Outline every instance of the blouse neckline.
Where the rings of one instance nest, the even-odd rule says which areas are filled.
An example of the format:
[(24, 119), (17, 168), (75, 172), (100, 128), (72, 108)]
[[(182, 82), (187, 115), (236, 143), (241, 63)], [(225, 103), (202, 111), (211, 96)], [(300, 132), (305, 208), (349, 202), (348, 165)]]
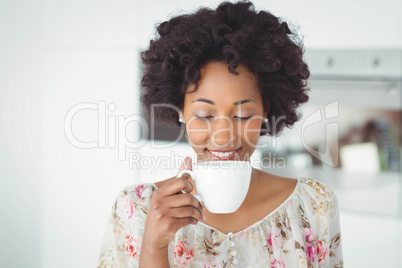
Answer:
[[(220, 234), (224, 235), (226, 237), (231, 237), (236, 236), (251, 229), (256, 227), (265, 221), (279, 210), (297, 193), (298, 189), (300, 186), (300, 182), (301, 178), (297, 176), (297, 182), (295, 187), (291, 194), (277, 207), (276, 208), (261, 219), (245, 228), (235, 233), (230, 232), (226, 234), (223, 232), (209, 225), (199, 221), (198, 222), (197, 224), (203, 225), (205, 227), (213, 230)], [(158, 188), (155, 183), (151, 183), (157, 190)]]

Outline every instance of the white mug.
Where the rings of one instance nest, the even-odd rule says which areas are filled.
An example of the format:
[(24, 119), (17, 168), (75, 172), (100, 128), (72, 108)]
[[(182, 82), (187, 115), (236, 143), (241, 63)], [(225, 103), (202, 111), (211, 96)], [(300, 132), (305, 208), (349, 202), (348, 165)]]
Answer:
[[(250, 185), (252, 168), (250, 162), (246, 161), (205, 161), (201, 162), (193, 163), (193, 170), (182, 170), (177, 177), (181, 177), (183, 174), (188, 173), (194, 181), (197, 195), (194, 195), (199, 201), (203, 203), (207, 210), (213, 213), (233, 213), (240, 207), (247, 195)], [(183, 189), (182, 193), (186, 193)]]

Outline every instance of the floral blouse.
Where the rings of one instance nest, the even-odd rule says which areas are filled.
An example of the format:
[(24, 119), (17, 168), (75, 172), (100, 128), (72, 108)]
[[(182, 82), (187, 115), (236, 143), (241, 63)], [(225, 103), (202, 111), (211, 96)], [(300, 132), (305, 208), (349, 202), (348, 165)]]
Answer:
[[(340, 220), (337, 199), (332, 189), (323, 183), (310, 178), (300, 177), (293, 192), (279, 207), (257, 222), (239, 232), (226, 234), (202, 222), (179, 229), (174, 238), (169, 244), (168, 253), (170, 267), (199, 267), (203, 268), (222, 267), (250, 267), (254, 268), (265, 267), (277, 268), (292, 267), (325, 267), (338, 268), (343, 267), (343, 261), (341, 245)], [(118, 195), (112, 207), (111, 216), (104, 236), (99, 259), (98, 268), (115, 267), (138, 267), (145, 222), (150, 201), (153, 191), (158, 188), (154, 183), (145, 183), (130, 186), (123, 189)]]

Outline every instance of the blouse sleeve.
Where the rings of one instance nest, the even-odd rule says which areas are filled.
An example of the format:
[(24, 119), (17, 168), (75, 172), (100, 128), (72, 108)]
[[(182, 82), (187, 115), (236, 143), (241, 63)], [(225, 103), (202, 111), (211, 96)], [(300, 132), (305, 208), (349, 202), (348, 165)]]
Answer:
[(339, 210), (338, 205), (337, 198), (334, 192), (331, 190), (332, 201), (330, 205), (330, 225), (329, 229), (330, 241), (329, 255), (330, 259), (330, 268), (339, 268), (343, 267), (342, 244), (340, 222)]
[(141, 196), (141, 190), (145, 187), (142, 185), (135, 185), (120, 191), (115, 200), (111, 210), (111, 214), (105, 230), (98, 262), (98, 268), (126, 268), (139, 267), (139, 256), (141, 245), (140, 239), (138, 238), (140, 226), (135, 226), (136, 222), (142, 222), (142, 218), (136, 209), (138, 200)]

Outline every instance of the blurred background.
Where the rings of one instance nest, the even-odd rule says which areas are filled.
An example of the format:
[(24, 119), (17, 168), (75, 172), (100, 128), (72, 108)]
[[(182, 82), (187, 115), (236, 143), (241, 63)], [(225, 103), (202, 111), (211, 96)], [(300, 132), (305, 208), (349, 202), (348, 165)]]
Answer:
[[(220, 1), (169, 1), (79, 0), (61, 1), (41, 0), (19, 1), (1, 0), (0, 5), (0, 198), (1, 217), (0, 224), (0, 267), (14, 268), (95, 267), (105, 229), (114, 199), (122, 188), (135, 183), (160, 181), (175, 175), (181, 160), (194, 154), (183, 135), (183, 129), (156, 124), (153, 137), (147, 130), (147, 121), (142, 120), (143, 111), (139, 103), (141, 68), (139, 53), (147, 48), (149, 41), (155, 34), (155, 25), (175, 15), (190, 12), (202, 5), (214, 8)], [(265, 9), (295, 25), (304, 40), (307, 61), (312, 71), (310, 101), (301, 108), (302, 120), (276, 138), (263, 137), (260, 141), (261, 147), (254, 154), (255, 166), (271, 173), (292, 177), (308, 176), (325, 183), (335, 190), (340, 208), (343, 254), (346, 267), (402, 267), (402, 184), (401, 180), (402, 48), (402, 3), (396, 0), (358, 1), (260, 1), (254, 1), (257, 10)]]

